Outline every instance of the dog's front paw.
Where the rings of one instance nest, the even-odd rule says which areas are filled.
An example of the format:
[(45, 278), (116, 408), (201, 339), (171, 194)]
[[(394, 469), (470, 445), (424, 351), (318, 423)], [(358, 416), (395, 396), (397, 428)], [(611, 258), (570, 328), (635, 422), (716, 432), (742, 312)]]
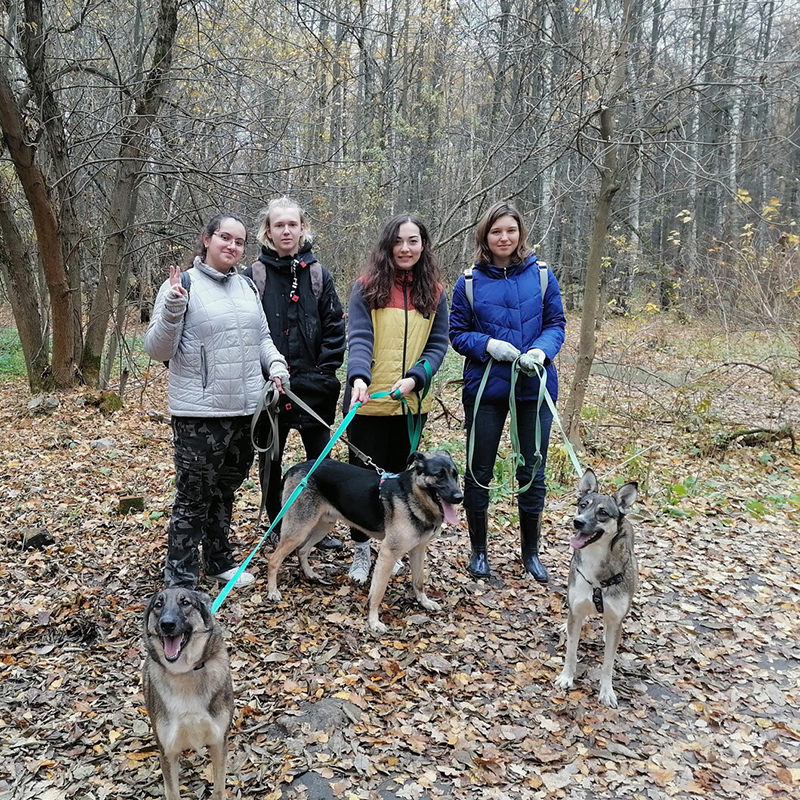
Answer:
[(574, 680), (574, 676), (568, 673), (565, 668), (555, 681), (554, 684), (557, 688), (566, 690), (572, 688)]
[(277, 602), (281, 601), (282, 597), (281, 592), (277, 588), (273, 590), (269, 590), (267, 597), (269, 601), (273, 602)]
[(418, 599), (421, 606), (425, 609), (429, 611), (438, 611), (442, 610), (441, 604), (436, 601), (428, 598), (425, 594)]
[(377, 619), (369, 619), (368, 622), (368, 626), (371, 631), (375, 634), (379, 635), (383, 635), (387, 633), (388, 629), (386, 625)]
[(602, 704), (610, 708), (618, 708), (618, 701), (616, 695), (611, 686), (608, 687), (601, 687), (599, 695), (599, 699)]

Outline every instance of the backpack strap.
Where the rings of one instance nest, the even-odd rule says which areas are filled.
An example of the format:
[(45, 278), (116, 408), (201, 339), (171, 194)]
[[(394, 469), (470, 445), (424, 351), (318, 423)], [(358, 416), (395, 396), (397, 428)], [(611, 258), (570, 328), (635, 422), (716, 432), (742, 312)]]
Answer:
[(260, 298), (263, 298), (265, 292), (266, 280), (266, 269), (264, 265), (261, 261), (257, 260), (251, 264), (252, 280), (257, 288), (257, 292)]
[(548, 269), (548, 265), (544, 262), (538, 262), (541, 294), (543, 304), (548, 285), (549, 280)]
[(323, 284), (323, 277), (322, 268), (319, 262), (315, 261), (309, 266), (312, 291), (316, 300), (319, 300), (322, 294)]
[(188, 271), (183, 271), (180, 275), (181, 285), (188, 295), (190, 289), (192, 280), (190, 276)]
[[(465, 292), (471, 309), (474, 311), (474, 292), (473, 275), (474, 265), (466, 268), (464, 272), (465, 282)], [(543, 303), (549, 281), (548, 266), (545, 262), (538, 262), (541, 294)]]
[(256, 296), (259, 300), (261, 296), (257, 287), (253, 280), (248, 277), (244, 275), (240, 275), (246, 282)]
[(465, 293), (471, 309), (474, 313), (474, 297), (473, 274), (474, 264), (465, 269), (464, 273), (465, 281)]

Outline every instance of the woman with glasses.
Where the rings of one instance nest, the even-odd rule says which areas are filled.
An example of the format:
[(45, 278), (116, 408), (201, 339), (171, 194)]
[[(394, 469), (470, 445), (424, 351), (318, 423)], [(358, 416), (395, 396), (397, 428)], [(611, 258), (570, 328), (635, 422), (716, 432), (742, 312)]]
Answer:
[[(151, 358), (169, 362), (168, 404), (172, 420), (177, 490), (168, 529), (168, 550), (164, 573), (166, 586), (196, 587), (200, 570), (200, 547), (207, 577), (224, 584), (236, 573), (235, 560), (229, 538), (234, 494), (249, 472), (254, 456), (250, 433), (251, 419), (264, 388), (264, 375), (268, 375), (280, 391), (289, 386), (287, 362), (274, 345), (255, 286), (237, 271), (246, 243), (245, 223), (234, 214), (219, 214), (204, 227), (189, 269), (182, 273), (179, 267), (170, 267), (170, 277), (160, 288), (143, 345)], [(250, 585), (254, 575), (243, 571), (236, 586)]]

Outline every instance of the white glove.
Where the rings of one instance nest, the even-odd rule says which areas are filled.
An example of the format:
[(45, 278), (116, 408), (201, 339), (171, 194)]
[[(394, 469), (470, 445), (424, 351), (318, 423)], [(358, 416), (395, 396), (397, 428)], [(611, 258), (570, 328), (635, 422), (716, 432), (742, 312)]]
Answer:
[(287, 366), (281, 361), (274, 361), (270, 368), (270, 379), (278, 378), (281, 382), (281, 386), (284, 391), (290, 388), (290, 380)]
[(490, 339), (486, 348), (487, 353), (493, 358), (498, 361), (513, 361), (520, 356), (520, 352), (518, 348), (507, 342), (495, 339)]
[(546, 354), (540, 348), (532, 348), (525, 353), (520, 359), (519, 365), (522, 370), (529, 373), (533, 373), (536, 365), (544, 366), (546, 359)]

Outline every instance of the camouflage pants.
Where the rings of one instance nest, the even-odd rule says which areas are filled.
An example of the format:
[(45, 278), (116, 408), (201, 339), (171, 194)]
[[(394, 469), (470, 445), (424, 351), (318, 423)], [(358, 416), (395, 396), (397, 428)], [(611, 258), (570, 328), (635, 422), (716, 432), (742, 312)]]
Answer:
[(220, 574), (236, 565), (228, 538), (234, 495), (248, 474), (254, 457), (250, 436), (251, 416), (226, 418), (172, 418), (176, 480), (176, 495), (168, 528), (168, 551), (164, 573), (166, 585), (194, 588), (198, 582), (200, 567), (200, 545), (206, 574)]

